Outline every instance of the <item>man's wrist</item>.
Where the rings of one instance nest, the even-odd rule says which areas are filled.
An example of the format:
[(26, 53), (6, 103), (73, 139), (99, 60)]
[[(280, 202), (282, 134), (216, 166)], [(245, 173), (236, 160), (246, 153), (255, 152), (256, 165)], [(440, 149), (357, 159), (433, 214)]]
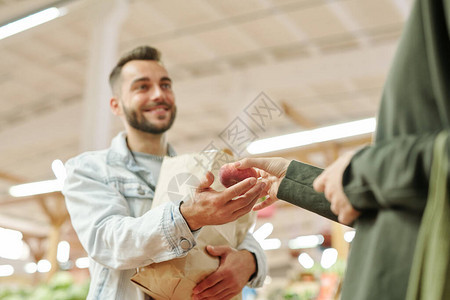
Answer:
[(195, 231), (199, 230), (202, 226), (203, 225), (199, 224), (193, 220), (192, 219), (190, 216), (191, 216), (191, 209), (190, 205), (182, 201), (179, 206), (179, 210), (184, 219), (189, 227), (191, 231)]
[(255, 278), (257, 274), (258, 270), (258, 268), (256, 256), (254, 253), (249, 251), (250, 250), (242, 249), (244, 250), (240, 250), (249, 255), (249, 259), (251, 257), (253, 264), (248, 264), (251, 266), (253, 266), (251, 270), (252, 272), (250, 276), (249, 277), (248, 282), (249, 282)]

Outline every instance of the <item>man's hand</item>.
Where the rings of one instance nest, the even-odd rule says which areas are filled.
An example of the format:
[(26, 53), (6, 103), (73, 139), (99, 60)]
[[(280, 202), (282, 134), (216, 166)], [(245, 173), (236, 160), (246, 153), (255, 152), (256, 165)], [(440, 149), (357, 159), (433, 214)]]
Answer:
[(246, 158), (239, 161), (235, 163), (235, 167), (239, 169), (243, 169), (252, 167), (257, 169), (259, 177), (262, 182), (266, 183), (266, 187), (264, 191), (265, 195), (270, 197), (264, 201), (258, 204), (252, 209), (259, 210), (271, 205), (278, 200), (277, 195), (279, 186), (284, 177), (285, 177), (286, 171), (291, 161), (280, 157), (276, 157), (274, 158)]
[(191, 230), (196, 230), (206, 225), (221, 225), (235, 220), (249, 212), (263, 192), (266, 185), (264, 182), (257, 182), (256, 178), (248, 178), (228, 188), (221, 192), (216, 191), (210, 187), (214, 180), (214, 175), (209, 171), (205, 178), (196, 190), (193, 197), (192, 201), (187, 201), (180, 206), (180, 211), (188, 224)]
[(352, 223), (355, 219), (359, 217), (360, 212), (354, 209), (344, 192), (342, 182), (344, 172), (351, 160), (355, 152), (349, 152), (340, 157), (328, 167), (314, 180), (313, 185), (314, 189), (318, 192), (323, 192), (326, 198), (331, 203), (330, 210), (337, 216), (340, 223), (348, 225)]
[(220, 258), (220, 263), (218, 269), (200, 282), (193, 290), (193, 300), (226, 300), (231, 298), (240, 293), (249, 280), (251, 276), (256, 270), (256, 263), (253, 255), (248, 250), (236, 250), (228, 246), (207, 246), (207, 250), (210, 255)]

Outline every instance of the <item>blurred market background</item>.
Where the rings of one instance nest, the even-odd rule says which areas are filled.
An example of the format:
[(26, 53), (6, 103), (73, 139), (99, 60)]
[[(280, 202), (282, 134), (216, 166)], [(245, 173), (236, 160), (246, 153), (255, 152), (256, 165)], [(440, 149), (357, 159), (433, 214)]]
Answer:
[[(371, 142), (377, 109), (386, 76), (413, 0), (102, 0), (0, 0), (0, 199), (0, 299), (84, 299), (89, 279), (86, 254), (73, 231), (60, 190), (64, 161), (82, 151), (106, 148), (123, 125), (110, 113), (108, 102), (110, 94), (106, 79), (118, 56), (138, 45), (151, 45), (161, 50), (165, 65), (173, 79), (178, 108), (177, 120), (169, 135), (169, 139), (179, 154), (197, 152), (208, 149), (230, 149), (236, 157), (255, 156), (281, 156), (325, 167), (342, 153)], [(281, 201), (259, 213), (253, 233), (266, 250), (269, 264), (269, 275), (263, 288), (245, 291), (245, 299), (333, 299), (338, 296), (348, 250), (355, 232), (350, 228), (340, 225)], [(280, 140), (263, 140), (286, 134), (299, 134)], [(37, 182), (42, 191), (21, 185)], [(27, 29), (21, 26), (34, 23), (34, 27)]]

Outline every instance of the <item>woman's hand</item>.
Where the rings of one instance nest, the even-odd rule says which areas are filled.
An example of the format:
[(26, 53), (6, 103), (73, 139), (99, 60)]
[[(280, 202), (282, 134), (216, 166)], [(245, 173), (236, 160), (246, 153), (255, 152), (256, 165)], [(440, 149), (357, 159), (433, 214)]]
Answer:
[(255, 205), (253, 210), (259, 210), (264, 208), (272, 204), (278, 200), (277, 195), (279, 186), (284, 177), (285, 177), (286, 171), (291, 161), (280, 157), (275, 158), (245, 158), (239, 161), (235, 162), (235, 167), (239, 169), (243, 169), (252, 167), (256, 169), (259, 176), (259, 180), (263, 181), (266, 185), (262, 195), (268, 195), (268, 198), (264, 201)]

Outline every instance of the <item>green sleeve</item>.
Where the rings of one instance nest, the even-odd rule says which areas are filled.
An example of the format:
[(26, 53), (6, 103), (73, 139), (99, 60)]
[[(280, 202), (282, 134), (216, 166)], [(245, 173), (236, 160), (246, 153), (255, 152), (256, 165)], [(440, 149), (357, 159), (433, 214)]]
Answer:
[(292, 161), (287, 170), (285, 178), (281, 182), (277, 195), (278, 198), (295, 205), (308, 210), (337, 222), (337, 217), (330, 211), (330, 204), (326, 199), (322, 193), (318, 193), (313, 189), (312, 184), (314, 180), (323, 170), (319, 168), (296, 161)]
[[(412, 210), (423, 210), (427, 196), (431, 169), (433, 145), (437, 133), (418, 136), (405, 136), (364, 148), (355, 155), (344, 173), (343, 180), (344, 190), (353, 206), (358, 210), (376, 210), (386, 208), (396, 208)], [(446, 155), (450, 156), (447, 151)]]

